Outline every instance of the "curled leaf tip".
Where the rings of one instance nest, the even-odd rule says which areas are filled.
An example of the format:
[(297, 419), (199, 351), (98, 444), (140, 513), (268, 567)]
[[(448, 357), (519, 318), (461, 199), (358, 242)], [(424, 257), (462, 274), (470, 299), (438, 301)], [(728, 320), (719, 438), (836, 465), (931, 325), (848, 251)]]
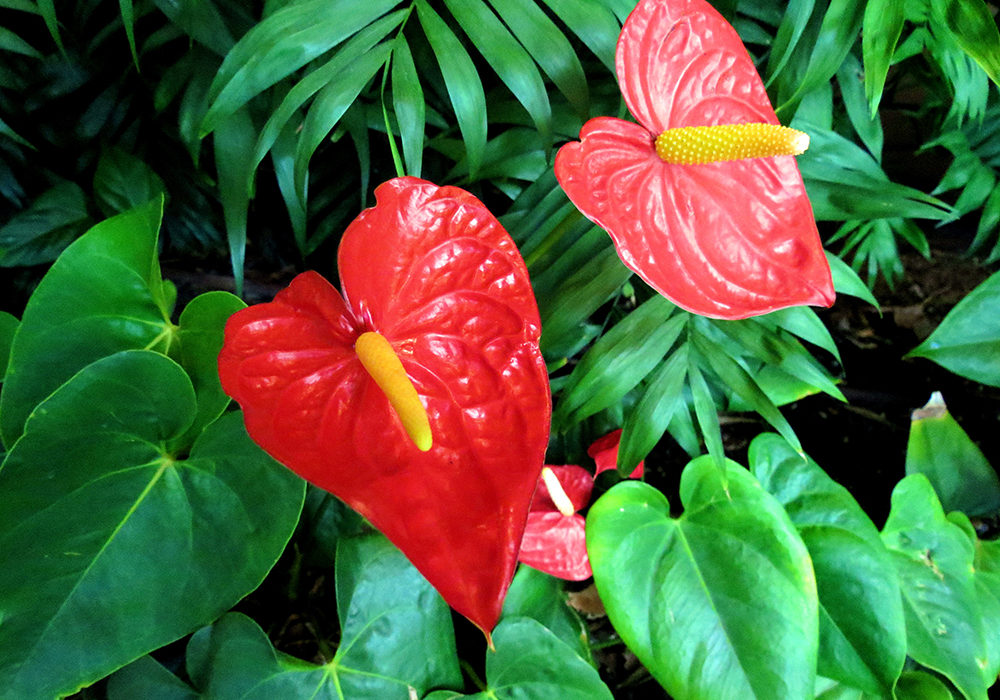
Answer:
[(431, 449), (433, 440), (428, 417), (423, 405), (398, 356), (387, 339), (377, 332), (365, 332), (360, 335), (355, 343), (355, 351), (365, 369), (382, 391), (399, 418), (406, 433), (417, 448), (425, 452)]
[(786, 155), (798, 155), (806, 151), (810, 143), (808, 134), (789, 127), (768, 123), (734, 123), (709, 126), (687, 126), (667, 129), (656, 138), (655, 149), (660, 158), (667, 163), (687, 165)]

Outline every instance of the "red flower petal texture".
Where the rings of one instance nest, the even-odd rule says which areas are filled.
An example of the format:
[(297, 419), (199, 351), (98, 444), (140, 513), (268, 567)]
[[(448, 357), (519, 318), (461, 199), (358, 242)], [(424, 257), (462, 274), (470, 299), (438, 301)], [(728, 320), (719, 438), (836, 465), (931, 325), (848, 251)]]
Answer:
[(736, 31), (705, 0), (642, 0), (626, 21), (617, 44), (616, 69), (625, 102), (640, 124), (604, 117), (589, 120), (581, 130), (580, 141), (564, 145), (557, 154), (554, 172), (570, 199), (590, 219), (609, 232), (624, 263), (661, 294), (687, 310), (714, 318), (739, 319), (799, 304), (832, 305), (834, 298), (832, 281), (806, 192), (793, 155), (691, 165), (666, 164), (655, 152), (655, 139), (668, 128), (746, 123), (779, 124), (762, 83)]
[(577, 513), (566, 517), (556, 509), (551, 511), (533, 511), (529, 514), (519, 558), (522, 563), (564, 580), (580, 581), (589, 578), (592, 574), (585, 543), (585, 518)]
[[(302, 477), (342, 498), (393, 541), (448, 602), (488, 634), (495, 625), (514, 570), (529, 506), (545, 456), (551, 413), (547, 372), (538, 347), (540, 321), (525, 265), (513, 241), (483, 204), (467, 192), (408, 177), (391, 180), (376, 189), (377, 206), (362, 212), (343, 234), (338, 260), (343, 296), (316, 272), (302, 273), (271, 302), (243, 309), (229, 320), (218, 364), (223, 387), (243, 408), (248, 433), (262, 448)], [(430, 450), (422, 453), (407, 436), (391, 404), (359, 360), (353, 346), (360, 333), (374, 331), (388, 339), (427, 412), (434, 442)]]

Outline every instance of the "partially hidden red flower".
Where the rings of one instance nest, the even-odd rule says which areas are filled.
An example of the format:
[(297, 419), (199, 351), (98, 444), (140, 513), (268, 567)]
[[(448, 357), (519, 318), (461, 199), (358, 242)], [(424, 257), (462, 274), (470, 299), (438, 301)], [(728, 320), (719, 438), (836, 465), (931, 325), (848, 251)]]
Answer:
[[(615, 469), (622, 430), (617, 430), (593, 442), (587, 453), (595, 460), (596, 468), (594, 476), (578, 465), (546, 465), (540, 478), (530, 510), (519, 557), (520, 562), (559, 578), (575, 581), (585, 580), (592, 575), (586, 548), (585, 533), (585, 518), (578, 513), (589, 504), (596, 475), (607, 470)], [(642, 478), (644, 466), (641, 461), (629, 478)]]
[(525, 266), (513, 241), (485, 205), (465, 191), (408, 177), (391, 180), (376, 189), (376, 206), (361, 213), (345, 232), (337, 255), (342, 294), (315, 272), (302, 273), (270, 303), (252, 306), (235, 314), (228, 322), (218, 368), (224, 390), (241, 405), (249, 434), (261, 447), (300, 476), (342, 498), (394, 542), (451, 606), (488, 634), (495, 625), (514, 570), (528, 508), (545, 457), (551, 411), (547, 372), (538, 347), (540, 320)]
[[(605, 116), (587, 121), (578, 141), (562, 146), (555, 161), (556, 177), (572, 201), (587, 217), (608, 231), (624, 263), (664, 296), (688, 311), (720, 319), (740, 319), (799, 304), (832, 305), (834, 298), (832, 281), (808, 198), (793, 155), (767, 155), (771, 138), (783, 144), (777, 152), (800, 153), (808, 143), (807, 135), (781, 127), (753, 64), (736, 31), (705, 0), (642, 0), (625, 22), (617, 44), (616, 70), (624, 100), (639, 124)], [(714, 127), (707, 131), (684, 127)]]

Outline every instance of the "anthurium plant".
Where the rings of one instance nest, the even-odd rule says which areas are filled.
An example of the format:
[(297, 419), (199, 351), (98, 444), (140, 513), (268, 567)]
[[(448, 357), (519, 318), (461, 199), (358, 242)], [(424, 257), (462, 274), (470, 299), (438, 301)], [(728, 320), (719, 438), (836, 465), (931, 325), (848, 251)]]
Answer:
[[(0, 700), (233, 698), (447, 699), (460, 698), (865, 698), (986, 700), (1000, 675), (1000, 448), (989, 420), (1000, 412), (1000, 172), (1000, 31), (984, 0), (638, 0), (355, 0), (46, 2), (7, 0), (0, 16)], [(876, 409), (863, 381), (906, 369), (908, 394)], [(884, 446), (833, 421), (846, 413), (889, 430)], [(907, 331), (902, 344), (886, 338), (889, 318)], [(874, 346), (892, 370), (865, 367)], [(953, 267), (950, 286), (927, 288)]]

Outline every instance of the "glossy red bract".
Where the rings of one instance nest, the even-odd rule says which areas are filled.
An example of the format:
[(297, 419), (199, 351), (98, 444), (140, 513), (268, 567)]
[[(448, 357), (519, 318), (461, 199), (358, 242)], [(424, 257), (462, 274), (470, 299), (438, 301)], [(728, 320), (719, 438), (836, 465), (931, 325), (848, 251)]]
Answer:
[[(218, 365), (224, 390), (242, 406), (249, 435), (265, 450), (302, 477), (342, 498), (394, 542), (457, 611), (488, 633), (494, 627), (516, 565), (519, 544), (548, 441), (551, 407), (546, 369), (538, 347), (539, 316), (524, 263), (513, 241), (483, 204), (467, 192), (407, 177), (392, 180), (376, 188), (376, 206), (361, 213), (343, 235), (338, 260), (343, 296), (316, 272), (302, 273), (271, 302), (243, 309), (229, 320)], [(363, 368), (354, 351), (354, 340), (364, 331), (378, 331), (392, 344), (429, 415), (434, 447), (422, 453), (411, 443), (386, 397)]]
[(753, 122), (778, 123), (762, 83), (736, 31), (705, 0), (642, 0), (625, 22), (617, 45), (616, 70), (625, 102), (640, 124), (607, 117), (592, 119), (581, 129), (580, 140), (561, 147), (555, 162), (556, 177), (576, 207), (610, 234), (624, 263), (664, 296), (693, 313), (724, 319), (740, 319), (795, 305), (832, 305), (834, 298), (832, 281), (811, 208), (794, 156), (784, 156), (694, 165), (667, 164), (658, 157), (653, 143), (666, 128)]

